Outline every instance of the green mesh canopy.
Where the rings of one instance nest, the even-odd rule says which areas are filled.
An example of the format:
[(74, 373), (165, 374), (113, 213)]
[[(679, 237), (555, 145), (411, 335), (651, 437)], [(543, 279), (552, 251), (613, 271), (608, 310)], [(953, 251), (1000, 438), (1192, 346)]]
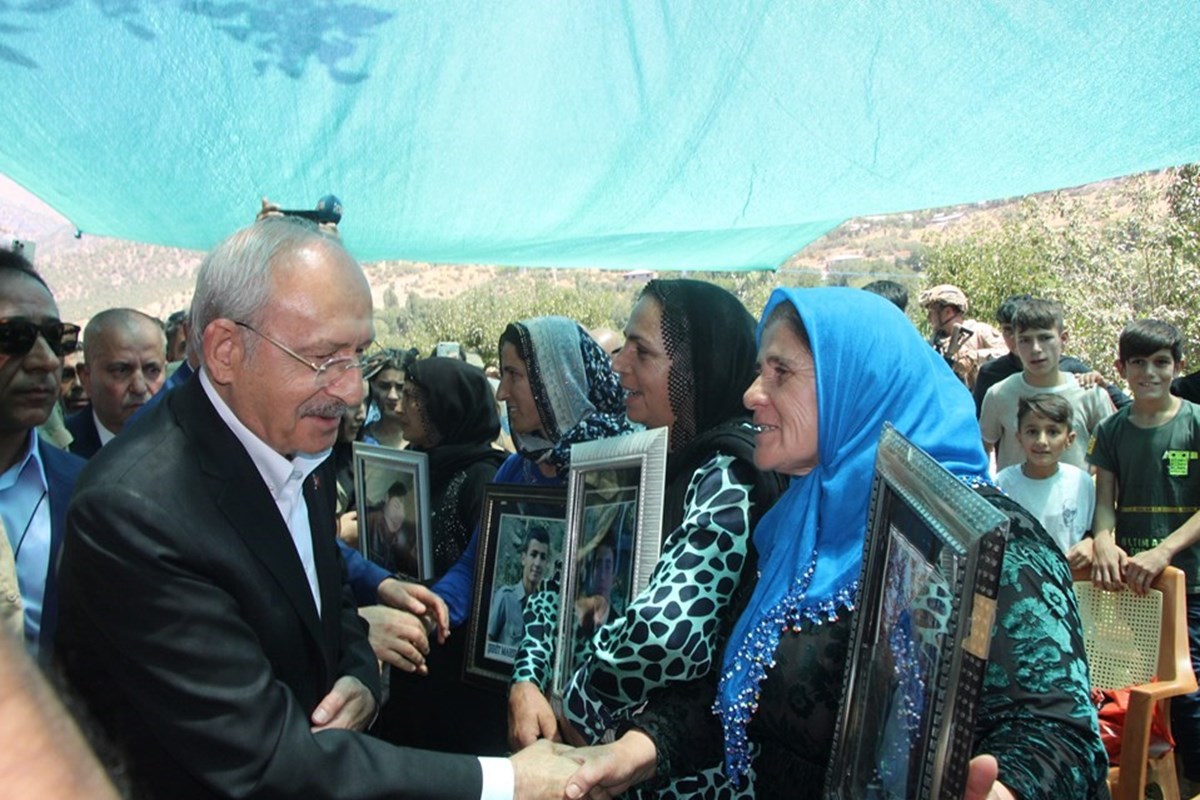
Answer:
[(343, 237), (358, 258), (641, 269), (770, 269), (847, 217), (987, 200), (1062, 187), (1200, 159), (1200, 2), (894, 2), (867, 0), (837, 2), (437, 0), (17, 0), (0, 4), (0, 69), (9, 109), (0, 155), (0, 169), (64, 214), (83, 232), (204, 250), (251, 220), (263, 194), (287, 207), (311, 208), (327, 192), (344, 202)]

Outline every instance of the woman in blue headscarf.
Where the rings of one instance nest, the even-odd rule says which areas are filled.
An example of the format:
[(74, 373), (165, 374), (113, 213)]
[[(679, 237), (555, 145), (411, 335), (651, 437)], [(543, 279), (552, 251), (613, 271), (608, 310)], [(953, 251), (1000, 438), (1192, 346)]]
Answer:
[(725, 644), (718, 685), (699, 683), (665, 691), (621, 727), (624, 734), (615, 744), (575, 752), (584, 764), (572, 782), (601, 796), (650, 779), (662, 784), (681, 776), (694, 776), (667, 789), (676, 796), (820, 797), (829, 759), (860, 572), (877, 441), (886, 421), (1009, 516), (1012, 535), (1004, 560), (997, 619), (975, 733), (974, 752), (994, 757), (1000, 768), (988, 757), (973, 761), (968, 797), (1052, 797), (1104, 797), (1106, 761), (1091, 703), (1079, 621), (1067, 565), (1037, 520), (986, 483), (986, 463), (969, 393), (896, 307), (870, 293), (844, 289), (775, 290), (758, 329), (760, 375), (744, 396), (757, 428), (755, 464), (793, 475), (789, 489), (754, 530), (759, 577)]

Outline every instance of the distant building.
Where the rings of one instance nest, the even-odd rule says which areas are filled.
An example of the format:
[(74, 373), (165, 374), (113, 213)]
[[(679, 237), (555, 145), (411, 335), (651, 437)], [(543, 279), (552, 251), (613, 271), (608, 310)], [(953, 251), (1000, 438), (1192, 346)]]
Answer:
[(625, 283), (645, 283), (657, 278), (657, 272), (650, 270), (632, 270), (623, 273), (622, 278)]

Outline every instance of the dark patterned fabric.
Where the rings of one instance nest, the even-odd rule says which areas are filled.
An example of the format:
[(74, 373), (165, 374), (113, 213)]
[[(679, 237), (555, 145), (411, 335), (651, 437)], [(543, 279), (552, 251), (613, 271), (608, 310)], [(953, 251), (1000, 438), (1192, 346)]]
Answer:
[(597, 657), (581, 664), (570, 683), (565, 698), (565, 716), (592, 742), (602, 741), (615, 726), (617, 717), (643, 702), (652, 690), (674, 682), (688, 682), (709, 673), (716, 662), (719, 629), (728, 616), (731, 598), (741, 582), (751, 530), (765, 508), (754, 501), (756, 484), (762, 477), (752, 464), (720, 453), (694, 473), (684, 505), (685, 519), (667, 538), (646, 589), (637, 596), (623, 615), (601, 629), (594, 638)]
[[(1003, 561), (996, 622), (977, 721), (973, 753), (996, 755), (1000, 765), (1000, 780), (1024, 800), (1107, 798), (1107, 760), (1099, 735), (1095, 712), (1088, 694), (1089, 681), (1078, 612), (1066, 560), (1033, 516), (993, 488), (980, 488), (980, 494), (1010, 518), (1011, 537)], [(731, 786), (719, 770), (707, 770), (708, 783), (698, 788), (695, 775), (685, 777), (692, 795), (710, 798), (756, 797), (819, 798), (832, 743), (834, 719), (840, 700), (851, 618), (844, 614), (836, 622), (809, 623), (783, 636), (763, 686), (759, 708), (747, 729), (751, 739), (750, 795)], [(660, 753), (659, 764), (669, 771), (663, 778), (688, 775), (722, 758), (721, 727), (715, 715), (702, 712), (712, 701), (716, 689), (711, 678), (659, 693), (628, 723), (652, 736)], [(661, 796), (684, 797), (676, 786), (668, 785)]]
[[(811, 471), (793, 477), (786, 492), (754, 530), (754, 543), (761, 556), (761, 575), (750, 604), (737, 623), (721, 666), (720, 712), (725, 728), (726, 770), (736, 776), (749, 766), (747, 727), (769, 664), (764, 655), (776, 651), (781, 631), (806, 621), (829, 619), (852, 605), (860, 570), (877, 445), (884, 425), (889, 424), (953, 473), (966, 477), (986, 475), (987, 465), (969, 393), (895, 305), (872, 293), (846, 288), (776, 289), (765, 307), (758, 333), (761, 338), (777, 308), (785, 321), (796, 316), (809, 341), (815, 379), (818, 454)], [(764, 369), (764, 380), (773, 380), (771, 371)]]

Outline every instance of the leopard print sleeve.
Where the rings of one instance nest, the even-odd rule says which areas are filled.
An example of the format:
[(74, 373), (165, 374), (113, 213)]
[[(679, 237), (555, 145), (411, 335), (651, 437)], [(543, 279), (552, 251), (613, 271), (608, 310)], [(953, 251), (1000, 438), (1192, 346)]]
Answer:
[(533, 682), (543, 693), (549, 689), (552, 676), (554, 644), (558, 620), (559, 590), (548, 582), (546, 586), (528, 598), (524, 612), (524, 632), (514, 664), (512, 683), (526, 681)]
[(716, 655), (718, 631), (741, 577), (749, 540), (752, 509), (750, 495), (756, 481), (752, 465), (719, 453), (694, 473), (685, 497), (686, 510), (681, 526), (668, 536), (647, 587), (632, 601), (622, 616), (599, 629), (594, 640), (595, 652), (574, 675), (565, 696), (565, 714), (591, 741), (600, 741), (614, 726), (614, 717), (645, 701), (649, 692), (669, 684), (690, 681), (708, 674)]

